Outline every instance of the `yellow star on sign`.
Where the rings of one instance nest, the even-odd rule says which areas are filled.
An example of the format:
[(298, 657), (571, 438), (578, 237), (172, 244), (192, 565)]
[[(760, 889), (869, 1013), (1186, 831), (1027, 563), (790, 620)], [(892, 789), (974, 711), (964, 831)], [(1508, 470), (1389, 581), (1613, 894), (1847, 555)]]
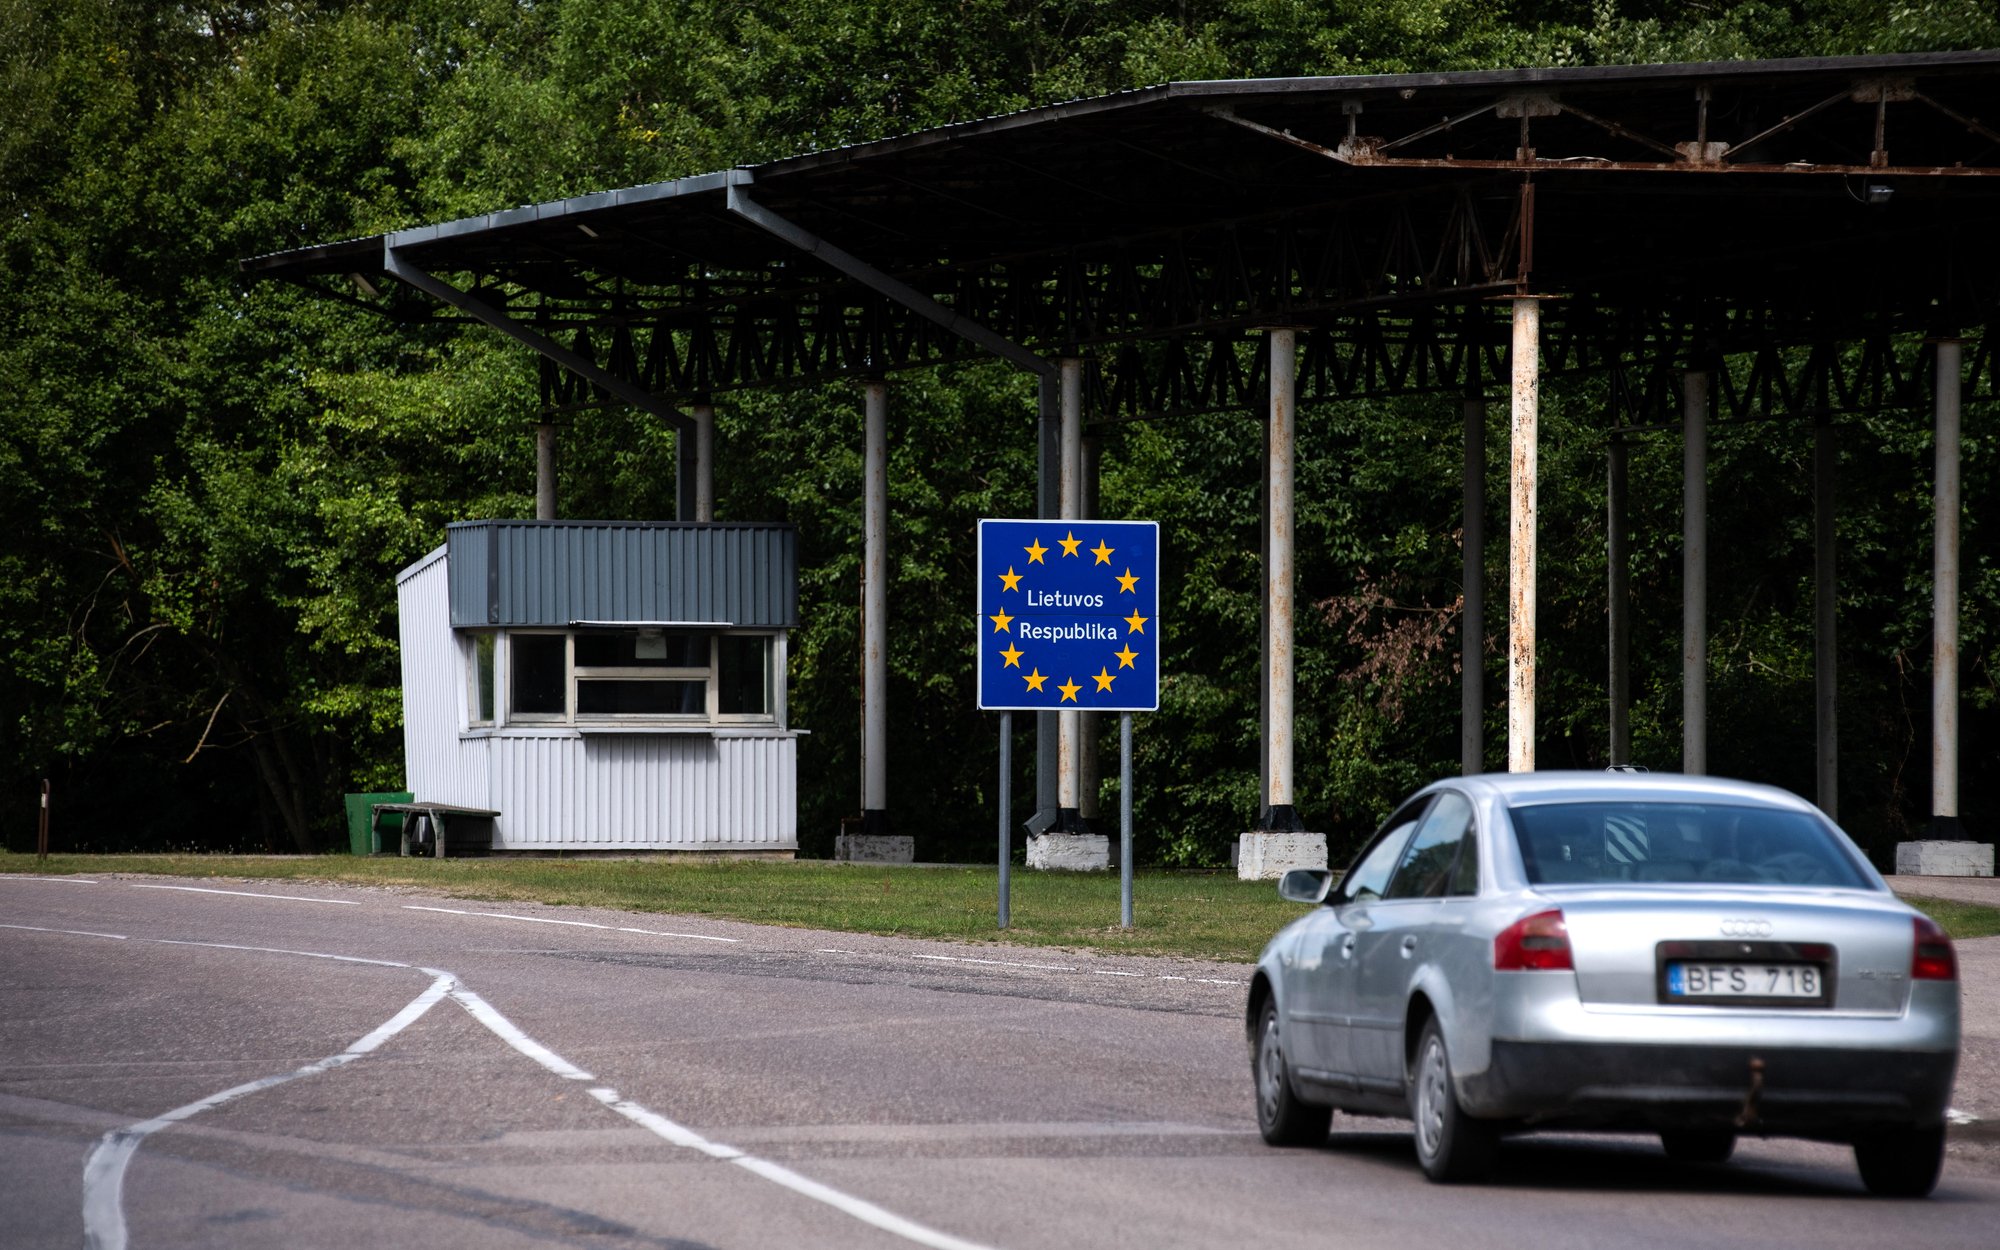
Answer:
[(1017, 591), (1021, 575), (1016, 574), (1010, 564), (1008, 571), (997, 576), (1003, 583), (1004, 589), (1008, 591)]
[(1095, 564), (1109, 564), (1111, 555), (1114, 549), (1108, 547), (1101, 537), (1098, 546), (1091, 549), (1096, 557)]
[(1029, 557), (1031, 563), (1045, 563), (1044, 556), (1048, 549), (1040, 544), (1037, 537), (1029, 547), (1024, 548)]
[(1140, 580), (1138, 576), (1131, 573), (1128, 565), (1125, 574), (1114, 579), (1120, 583), (1121, 593), (1136, 593), (1136, 582)]
[(1124, 619), (1130, 628), (1130, 632), (1137, 633), (1144, 633), (1144, 627), (1149, 618), (1138, 614), (1136, 611)]
[(1112, 684), (1115, 679), (1114, 675), (1110, 674), (1107, 668), (1101, 668), (1100, 673), (1092, 678), (1097, 684), (1097, 690), (1101, 692), (1109, 692), (1112, 688)]
[(1071, 679), (1065, 684), (1057, 687), (1062, 693), (1062, 701), (1077, 701), (1076, 696), (1082, 687)]
[(1027, 690), (1034, 692), (1043, 692), (1043, 685), (1047, 679), (1045, 675), (1040, 674), (1038, 668), (1028, 674), (1024, 675)]
[(1063, 546), (1065, 556), (1078, 556), (1081, 540), (1075, 537), (1072, 530), (1065, 539), (1059, 541), (1059, 545)]
[(1018, 661), (1024, 653), (1018, 649), (1010, 642), (1010, 647), (999, 653), (1003, 658), (1004, 662), (1003, 667), (1018, 667)]
[(1121, 661), (1121, 669), (1133, 667), (1137, 654), (1131, 650), (1129, 644), (1114, 655)]
[(999, 613), (988, 617), (994, 622), (994, 632), (1000, 632), (1004, 631), (1011, 632), (1010, 628), (1011, 622), (1014, 618), (1003, 610)]

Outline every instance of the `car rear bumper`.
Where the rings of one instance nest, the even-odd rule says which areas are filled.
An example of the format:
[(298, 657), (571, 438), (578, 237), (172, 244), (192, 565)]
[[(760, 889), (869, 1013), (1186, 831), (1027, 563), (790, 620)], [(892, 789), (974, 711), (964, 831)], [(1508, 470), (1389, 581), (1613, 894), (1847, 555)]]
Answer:
[(1651, 1044), (1493, 1039), (1488, 1069), (1460, 1078), (1460, 1098), (1470, 1114), (1538, 1125), (1653, 1130), (1681, 1126), (1736, 1126), (1744, 1131), (1839, 1138), (1877, 1126), (1940, 1124), (1948, 1105), (1957, 1061), (1956, 1051), (1896, 1050), (1784, 1046)]

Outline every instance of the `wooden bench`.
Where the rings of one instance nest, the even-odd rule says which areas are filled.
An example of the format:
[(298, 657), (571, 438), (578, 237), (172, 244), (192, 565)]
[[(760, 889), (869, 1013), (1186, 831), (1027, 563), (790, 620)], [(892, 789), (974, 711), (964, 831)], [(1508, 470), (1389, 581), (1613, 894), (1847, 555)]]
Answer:
[[(497, 811), (450, 804), (412, 801), (405, 803), (379, 803), (371, 805), (371, 821), (376, 821), (384, 813), (404, 813), (404, 819), (399, 854), (407, 857), (413, 854), (413, 840), (420, 848), (422, 837), (416, 817), (422, 817), (430, 830), (431, 854), (440, 859), (447, 857), (448, 852), (460, 855), (483, 855), (491, 849), (491, 822), (501, 813)], [(457, 835), (455, 842), (451, 831), (454, 825), (484, 825), (484, 834), (475, 831)]]

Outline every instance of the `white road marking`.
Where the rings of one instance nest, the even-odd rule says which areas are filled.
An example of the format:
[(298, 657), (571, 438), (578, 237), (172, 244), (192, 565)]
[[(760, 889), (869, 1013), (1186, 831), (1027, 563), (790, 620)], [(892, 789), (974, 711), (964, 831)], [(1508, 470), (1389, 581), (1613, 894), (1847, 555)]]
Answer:
[(733, 1146), (711, 1141), (690, 1129), (620, 1097), (614, 1089), (600, 1088), (589, 1091), (598, 1101), (675, 1146), (694, 1150), (733, 1164), (813, 1200), (826, 1204), (856, 1219), (917, 1244), (940, 1250), (987, 1250), (978, 1244), (909, 1220), (865, 1200), (813, 1180), (779, 1164), (749, 1154)]
[(964, 963), (979, 965), (1009, 967), (1067, 972), (1076, 972), (1076, 967), (965, 957), (915, 954), (909, 957), (914, 959), (941, 962)]
[(122, 1185), (128, 1163), (143, 1139), (168, 1126), (243, 1096), (336, 1068), (367, 1055), (419, 1018), (451, 988), (455, 980), (448, 974), (438, 974), (432, 985), (393, 1017), (339, 1053), (316, 1061), (291, 1072), (269, 1076), (227, 1089), (148, 1120), (105, 1134), (86, 1161), (83, 1180), (83, 1215), (87, 1246), (93, 1250), (125, 1250), (129, 1237), (122, 1207)]
[(939, 1250), (987, 1250), (981, 1244), (935, 1230), (888, 1211), (872, 1203), (813, 1180), (779, 1164), (746, 1154), (730, 1162), (804, 1196), (822, 1202), (858, 1220), (915, 1243)]
[(298, 902), (343, 905), (361, 905), (360, 901), (354, 900), (281, 895), (255, 892), (195, 887), (127, 882), (131, 888), (191, 892)]
[(1952, 1124), (1967, 1125), (1979, 1122), (1979, 1117), (1955, 1108), (1949, 1108), (1946, 1113), (1947, 1121)]
[(97, 880), (69, 877), (54, 877), (32, 876), (16, 874), (0, 874), (0, 880), (15, 881), (28, 881), (83, 884), (101, 884)]
[(524, 922), (632, 933), (734, 944), (743, 941), (737, 938), (654, 930), (563, 919), (418, 905), (403, 905), (405, 909), (473, 917), (502, 919)]
[[(919, 954), (903, 956), (908, 959), (935, 962), (958, 963), (1007, 968), (1015, 968), (1095, 975), (1231, 986), (1243, 986), (1249, 982), (1241, 980), (1191, 977), (1171, 974), (1152, 974), (1122, 970), (1080, 968), (1073, 966), (978, 958), (974, 957)], [(813, 953), (855, 955), (861, 952), (831, 948), (818, 948)]]
[[(85, 1163), (84, 1212), (87, 1250), (125, 1250), (128, 1237), (122, 1207), (122, 1179), (128, 1161), (144, 1138), (177, 1122), (240, 1097), (334, 1068), (362, 1057), (411, 1024), (446, 994), (508, 1045), (552, 1073), (566, 1079), (587, 1081), (596, 1079), (525, 1033), (447, 970), (421, 968), (435, 978), (432, 986), (395, 1016), (342, 1052), (295, 1070), (233, 1087), (155, 1118), (106, 1135)], [(703, 1137), (604, 1086), (590, 1091), (599, 1102), (668, 1141), (744, 1167), (754, 1174), (878, 1228), (934, 1250), (985, 1250), (989, 1247), (935, 1230), (780, 1166)], [(280, 954), (401, 968), (413, 965), (326, 953), (179, 940), (149, 939), (58, 930), (36, 930), (171, 945)], [(27, 929), (31, 926), (7, 925), (1, 927)]]
[(658, 931), (641, 928), (620, 926), (617, 931), (622, 932), (733, 944), (740, 943), (743, 939), (736, 938), (669, 931)]
[(0, 924), (0, 928), (67, 935), (88, 936), (120, 940), (130, 940), (126, 935), (94, 932), (90, 931), (77, 931), (16, 924)]
[(283, 948), (269, 948), (245, 945), (170, 939), (134, 939), (140, 941), (158, 944), (297, 956), (349, 963), (396, 968), (415, 968), (412, 964), (402, 962)]
[[(696, 1132), (623, 1097), (613, 1088), (599, 1087), (588, 1091), (597, 1101), (673, 1145), (697, 1151), (743, 1167), (764, 1178), (878, 1228), (934, 1250), (988, 1250), (981, 1245), (924, 1226), (874, 1204), (727, 1145), (710, 1141)], [(459, 984), (450, 991), (451, 996), (506, 1043), (556, 1075), (573, 1080), (594, 1080), (590, 1075), (528, 1036), (477, 994)]]
[(483, 1025), (517, 1051), (533, 1060), (551, 1073), (569, 1080), (588, 1081), (595, 1079), (592, 1075), (548, 1049), (519, 1029), (481, 997), (461, 984), (451, 990), (452, 997)]

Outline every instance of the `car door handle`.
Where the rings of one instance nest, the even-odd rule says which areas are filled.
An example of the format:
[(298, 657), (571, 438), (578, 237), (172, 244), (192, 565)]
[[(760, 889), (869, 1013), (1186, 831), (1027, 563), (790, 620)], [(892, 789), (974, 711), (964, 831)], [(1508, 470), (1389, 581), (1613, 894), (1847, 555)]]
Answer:
[(1355, 949), (1356, 941), (1355, 937), (1350, 934), (1343, 937), (1340, 946), (1340, 953), (1343, 958), (1351, 958)]
[(1417, 938), (1413, 935), (1404, 937), (1401, 942), (1401, 954), (1406, 958), (1411, 957), (1417, 948)]

